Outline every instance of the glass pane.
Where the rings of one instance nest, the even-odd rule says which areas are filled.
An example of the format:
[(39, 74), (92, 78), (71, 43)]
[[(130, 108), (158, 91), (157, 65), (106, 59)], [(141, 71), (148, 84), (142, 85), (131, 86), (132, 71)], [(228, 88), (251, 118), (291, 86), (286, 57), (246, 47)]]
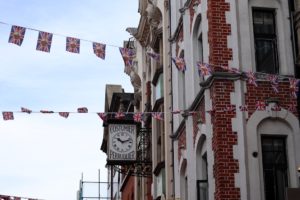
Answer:
[(275, 200), (275, 186), (274, 175), (273, 170), (264, 170), (264, 180), (265, 192), (266, 200)]
[(257, 65), (257, 71), (262, 72), (268, 73), (272, 73), (272, 74), (276, 73), (276, 47), (275, 42), (274, 40), (256, 39), (255, 42), (256, 59)]
[(254, 31), (255, 34), (269, 34), (274, 35), (275, 33), (275, 22), (274, 15), (273, 11), (261, 11), (255, 10), (257, 11), (253, 11), (253, 15)]
[(287, 161), (286, 157), (285, 140), (287, 140), (283, 137), (277, 138), (279, 137), (262, 137), (262, 144), (263, 166), (264, 177), (265, 195), (265, 200), (285, 200), (285, 188), (288, 186), (287, 181)]
[(274, 140), (274, 150), (277, 151), (284, 151), (284, 141), (281, 139), (277, 139), (279, 140)]
[(273, 164), (274, 156), (273, 157), (273, 152), (263, 152), (263, 163), (264, 165)]
[(273, 149), (273, 140), (271, 139), (263, 139), (262, 146), (262, 148), (263, 152), (268, 151), (272, 151)]

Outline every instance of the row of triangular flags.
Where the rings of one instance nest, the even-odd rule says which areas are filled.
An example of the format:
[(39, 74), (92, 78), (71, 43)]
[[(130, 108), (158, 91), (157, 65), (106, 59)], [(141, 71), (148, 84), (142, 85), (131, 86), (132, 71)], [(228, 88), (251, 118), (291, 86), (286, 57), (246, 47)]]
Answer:
[[(37, 41), (36, 50), (50, 53), (52, 43), (52, 39), (54, 34), (52, 33), (41, 31), (34, 29), (28, 28), (31, 30), (37, 31), (39, 32)], [(21, 46), (23, 42), (27, 28), (19, 26), (13, 25), (12, 24), (11, 30), (8, 41), (10, 43), (17, 44), (15, 45)], [(79, 54), (80, 52), (80, 43), (81, 39), (72, 37), (66, 37), (66, 51)], [(119, 50), (124, 61), (126, 67), (131, 67), (133, 64), (133, 59), (135, 56), (135, 51), (131, 49), (119, 47)], [(96, 42), (92, 42), (92, 46), (94, 54), (98, 57), (104, 60), (106, 55), (106, 44)]]
[[(258, 86), (257, 81), (256, 74), (263, 74), (261, 73), (256, 73), (251, 71), (245, 72), (238, 70), (240, 69), (234, 68), (230, 68), (227, 66), (217, 66), (202, 62), (197, 62), (197, 66), (199, 74), (199, 76), (205, 77), (206, 76), (211, 76), (213, 71), (214, 71), (214, 68), (220, 68), (226, 71), (227, 72), (243, 75), (248, 82), (250, 84), (255, 86), (256, 87)], [(273, 90), (275, 93), (279, 93), (278, 87), (279, 85), (279, 78), (284, 76), (282, 76), (274, 74), (265, 74), (264, 72), (267, 81), (269, 81)], [(288, 78), (290, 85), (290, 89), (291, 95), (293, 98), (297, 98), (297, 94), (299, 85), (299, 80), (294, 78), (289, 77), (285, 77), (283, 78)], [(185, 72), (186, 70), (186, 65), (184, 59), (184, 58), (175, 57), (177, 58), (172, 58), (172, 60), (175, 65), (179, 71)]]
[[(125, 119), (127, 115), (133, 115), (133, 117), (134, 121), (139, 123), (140, 122), (144, 121), (146, 117), (151, 115), (151, 117), (155, 119), (160, 121), (164, 120), (164, 112), (96, 112), (97, 115), (104, 121), (108, 120), (108, 116), (113, 119), (120, 120)], [(21, 111), (16, 111), (19, 112), (25, 113), (29, 114), (34, 113), (51, 114), (58, 113), (61, 117), (68, 118), (71, 112), (56, 112), (48, 110), (41, 110), (38, 112), (33, 112), (32, 110), (22, 107), (21, 106)], [(236, 106), (234, 105), (226, 105), (224, 109), (220, 110), (215, 110), (207, 111), (208, 113), (223, 112), (232, 112), (236, 111)], [(194, 111), (179, 110), (175, 110), (170, 113), (173, 114), (192, 115), (196, 115), (200, 112)], [(265, 111), (267, 107), (266, 103), (263, 101), (257, 101), (255, 107), (256, 111)], [(14, 112), (10, 111), (4, 111), (3, 113), (2, 111), (3, 119), (6, 120), (14, 120)], [(294, 104), (290, 104), (287, 109), (288, 111), (292, 112), (296, 112), (298, 107)], [(247, 112), (248, 110), (248, 106), (246, 105), (242, 105), (238, 107), (238, 110), (242, 112)], [(88, 113), (88, 109), (85, 107), (82, 107), (78, 108), (76, 113)], [(272, 112), (273, 111), (281, 111), (282, 107), (276, 104), (271, 107)]]

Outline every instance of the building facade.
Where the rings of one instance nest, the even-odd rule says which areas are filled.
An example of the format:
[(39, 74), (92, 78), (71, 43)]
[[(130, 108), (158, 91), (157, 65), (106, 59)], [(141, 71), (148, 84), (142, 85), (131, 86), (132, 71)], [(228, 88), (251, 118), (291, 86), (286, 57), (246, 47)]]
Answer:
[[(296, 37), (294, 37), (294, 1), (260, 1), (192, 0), (190, 1), (171, 1), (171, 29), (172, 57), (179, 57), (185, 60), (187, 69), (184, 73), (172, 66), (173, 109), (177, 109), (189, 111), (185, 116), (173, 115), (174, 163), (175, 189), (175, 198), (182, 199), (255, 199), (267, 200), (272, 199), (286, 199), (286, 188), (299, 188), (299, 175), (297, 170), (300, 164), (300, 146), (298, 113), (294, 107), (297, 103), (297, 99), (291, 96), (291, 85), (289, 78), (298, 78), (296, 61), (297, 49)], [(276, 85), (279, 91), (275, 91), (270, 82), (270, 75), (277, 75), (278, 81)], [(203, 67), (204, 71), (199, 72), (199, 67)], [(211, 70), (207, 75), (204, 70)], [(255, 79), (256, 83), (251, 82)]]
[[(144, 112), (142, 127), (151, 130), (152, 178), (136, 177), (131, 184), (135, 195), (130, 199), (205, 200), (286, 200), (292, 198), (291, 191), (298, 193), (300, 162), (300, 137), (297, 93), (299, 73), (300, 4), (299, 0), (241, 0), (237, 1), (221, 0), (139, 0), (140, 21), (138, 27), (127, 29), (135, 39), (131, 47), (137, 52), (133, 67), (126, 71), (134, 87), (133, 103), (135, 112)], [(152, 118), (151, 113), (163, 113), (163, 121)], [(185, 65), (178, 63), (175, 59), (181, 59)]]

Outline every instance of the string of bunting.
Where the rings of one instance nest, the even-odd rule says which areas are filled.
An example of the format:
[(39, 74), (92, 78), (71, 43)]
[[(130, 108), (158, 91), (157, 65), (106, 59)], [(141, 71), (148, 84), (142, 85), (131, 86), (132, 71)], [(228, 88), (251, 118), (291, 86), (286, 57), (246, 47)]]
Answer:
[[(164, 120), (164, 114), (167, 112), (88, 112), (88, 109), (85, 107), (81, 107), (77, 109), (77, 112), (56, 112), (49, 110), (33, 111), (27, 108), (21, 107), (20, 111), (2, 111), (3, 120), (7, 121), (8, 120), (14, 120), (14, 113), (25, 113), (29, 114), (34, 113), (47, 114), (51, 114), (58, 113), (58, 115), (64, 118), (68, 118), (70, 114), (84, 113), (97, 114), (105, 122), (108, 118), (120, 120), (125, 119), (127, 115), (132, 115), (134, 122), (140, 122), (144, 121), (146, 117), (150, 115), (154, 119), (161, 121)], [(226, 105), (223, 109), (206, 111), (207, 113), (212, 114), (219, 112), (234, 112), (237, 110), (235, 105)], [(197, 115), (202, 112), (200, 111), (175, 110), (170, 113), (174, 115), (181, 114), (182, 116)], [(255, 106), (255, 110), (260, 111), (266, 111), (267, 107), (266, 103), (263, 101), (257, 101)], [(297, 106), (294, 104), (290, 104), (286, 110), (293, 112), (297, 112)], [(271, 107), (271, 111), (281, 111), (283, 107), (276, 104)], [(248, 112), (248, 107), (249, 106), (245, 105), (238, 106), (238, 110), (242, 112)]]
[(37, 199), (25, 197), (13, 196), (4, 195), (0, 195), (0, 200), (40, 200), (42, 199)]
[[(289, 80), (290, 88), (289, 86), (291, 97), (296, 98), (297, 98), (297, 94), (299, 90), (299, 79), (293, 78), (294, 77), (280, 75), (264, 73), (260, 72), (254, 72), (250, 71), (246, 72), (240, 70), (236, 68), (231, 68), (227, 66), (222, 66), (210, 64), (198, 61), (196, 65), (197, 65), (198, 72), (200, 77), (204, 77), (211, 76), (214, 71), (215, 68), (218, 68), (230, 73), (237, 74), (242, 76), (244, 80), (248, 81), (248, 83), (255, 86), (256, 87), (258, 87), (257, 78), (258, 75), (263, 75), (264, 77), (260, 77), (260, 79), (264, 79), (270, 82), (272, 88), (275, 93), (279, 93), (278, 86), (279, 88), (279, 80), (282, 79), (287, 79)], [(187, 68), (185, 63), (184, 58), (175, 57), (174, 59), (172, 56), (172, 60), (178, 70), (184, 73), (185, 72)]]
[[(73, 53), (78, 54), (80, 53), (80, 49), (81, 41), (91, 42), (93, 51), (95, 55), (105, 61), (106, 53), (106, 46), (109, 46), (118, 48), (124, 61), (125, 67), (125, 73), (127, 69), (133, 66), (133, 60), (135, 56), (136, 52), (132, 49), (128, 48), (119, 47), (115, 45), (106, 44), (85, 39), (71, 37), (61, 34), (55, 33), (51, 33), (32, 28), (14, 25), (4, 22), (0, 21), (0, 24), (8, 25), (11, 26), (11, 30), (9, 36), (8, 42), (16, 45), (21, 46), (25, 37), (26, 30), (29, 30), (38, 32), (38, 36), (37, 41), (36, 50), (49, 53), (51, 49), (53, 37), (54, 35), (64, 37), (66, 38), (66, 51)], [(155, 54), (154, 55), (155, 58)]]

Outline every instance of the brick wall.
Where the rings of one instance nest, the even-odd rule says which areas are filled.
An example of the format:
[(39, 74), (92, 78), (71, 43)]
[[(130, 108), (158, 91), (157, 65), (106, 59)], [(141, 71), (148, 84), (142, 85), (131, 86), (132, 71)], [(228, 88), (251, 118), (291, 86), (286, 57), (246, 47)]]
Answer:
[(193, 135), (194, 147), (195, 145), (196, 139), (198, 132), (199, 129), (198, 126), (199, 121), (201, 121), (201, 123), (205, 124), (205, 103), (203, 99), (199, 104), (195, 111), (197, 111), (197, 114), (192, 116), (193, 118)]
[[(247, 92), (245, 95), (245, 102), (248, 107), (249, 112), (248, 113), (248, 117), (249, 119), (254, 112), (255, 112), (256, 108), (256, 102), (258, 101), (262, 101), (266, 102), (268, 99), (272, 99), (278, 101), (278, 105), (283, 108), (287, 110), (291, 104), (297, 105), (296, 99), (291, 97), (289, 86), (289, 81), (281, 81), (279, 84), (278, 88), (279, 92), (275, 93), (272, 88), (270, 83), (267, 81), (258, 81), (258, 87), (256, 87), (247, 83)], [(297, 116), (298, 116), (297, 110), (292, 112)]]
[(181, 151), (182, 149), (186, 149), (186, 131), (185, 126), (182, 130), (178, 139), (178, 161), (180, 160), (181, 156)]
[(134, 176), (130, 176), (124, 187), (122, 191), (122, 200), (132, 200), (132, 197), (134, 197)]
[(212, 125), (213, 129), (212, 146), (214, 154), (214, 160), (213, 173), (215, 180), (215, 200), (235, 200), (240, 199), (240, 192), (239, 188), (235, 188), (235, 183), (234, 174), (239, 172), (239, 168), (238, 161), (233, 158), (233, 146), (237, 144), (237, 137), (236, 133), (232, 131), (232, 124), (231, 119), (235, 117), (236, 115), (235, 111), (225, 112), (219, 112), (227, 106), (225, 105), (230, 105), (230, 92), (234, 92), (234, 82), (229, 80), (216, 80), (211, 88), (212, 100), (212, 104), (213, 110), (216, 110), (216, 112), (211, 114), (212, 116)]

